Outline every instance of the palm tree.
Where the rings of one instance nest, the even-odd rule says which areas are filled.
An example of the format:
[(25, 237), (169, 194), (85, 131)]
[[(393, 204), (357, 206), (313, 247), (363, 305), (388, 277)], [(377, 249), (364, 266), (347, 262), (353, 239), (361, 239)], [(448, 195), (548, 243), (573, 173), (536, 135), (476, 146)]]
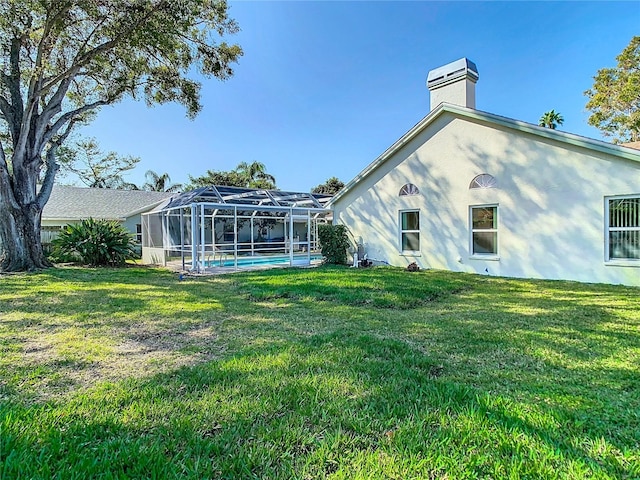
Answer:
[(562, 125), (564, 121), (563, 117), (559, 113), (552, 110), (543, 114), (539, 121), (539, 126), (550, 128), (555, 130), (558, 125)]
[(243, 179), (247, 187), (251, 188), (272, 189), (276, 189), (276, 180), (274, 176), (267, 173), (265, 165), (255, 161), (250, 164), (246, 162), (240, 162), (236, 168), (236, 171)]
[(166, 173), (160, 175), (152, 170), (148, 170), (145, 175), (147, 182), (143, 186), (143, 190), (151, 191), (164, 192), (179, 192), (182, 188), (182, 184), (171, 184), (170, 176)]

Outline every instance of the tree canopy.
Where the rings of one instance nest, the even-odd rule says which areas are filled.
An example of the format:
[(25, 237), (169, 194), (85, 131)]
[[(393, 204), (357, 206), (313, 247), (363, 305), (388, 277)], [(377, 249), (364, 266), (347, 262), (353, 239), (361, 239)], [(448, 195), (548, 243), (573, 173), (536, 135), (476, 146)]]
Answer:
[(552, 109), (552, 110), (544, 113), (541, 117), (539, 121), (539, 125), (545, 127), (552, 129), (556, 129), (558, 125), (562, 125), (564, 123), (564, 119), (559, 113)]
[(148, 170), (145, 175), (147, 181), (142, 187), (142, 189), (147, 191), (170, 192), (178, 192), (182, 190), (182, 184), (172, 184), (171, 179), (168, 173), (159, 174), (152, 170)]
[(139, 162), (141, 158), (130, 156), (121, 156), (114, 152), (103, 153), (94, 138), (78, 141), (74, 146), (61, 146), (58, 151), (58, 160), (61, 174), (72, 173), (86, 186), (92, 188), (106, 188), (136, 190), (139, 188), (134, 184), (126, 182), (123, 175), (134, 168)]
[(196, 188), (213, 185), (219, 185), (263, 189), (276, 189), (276, 180), (274, 176), (267, 173), (265, 165), (259, 162), (251, 162), (253, 163), (241, 162), (235, 169), (228, 171), (222, 171), (208, 170), (204, 175), (197, 177), (189, 176), (190, 184), (188, 188)]
[(589, 99), (585, 107), (592, 112), (588, 120), (589, 124), (601, 130), (605, 137), (610, 137), (614, 143), (620, 143), (640, 141), (640, 36), (634, 36), (627, 47), (616, 57), (617, 63), (616, 67), (599, 69), (594, 79), (594, 84), (592, 88), (584, 92)]
[(336, 194), (339, 191), (346, 185), (335, 176), (330, 178), (326, 182), (315, 187), (311, 191), (311, 193), (329, 194), (332, 195)]
[[(49, 198), (58, 167), (57, 152), (77, 124), (89, 121), (100, 107), (115, 103), (126, 97), (143, 98), (149, 105), (175, 101), (185, 106), (189, 118), (200, 112), (200, 83), (193, 78), (194, 73), (223, 80), (233, 74), (231, 66), (243, 54), (240, 46), (226, 42), (224, 38), (239, 31), (236, 22), (228, 16), (227, 2), (222, 0), (4, 0), (0, 4), (0, 188), (0, 270), (19, 270), (40, 268), (49, 265), (43, 254), (40, 238), (41, 211)], [(36, 184), (40, 178), (42, 185), (38, 191)]]

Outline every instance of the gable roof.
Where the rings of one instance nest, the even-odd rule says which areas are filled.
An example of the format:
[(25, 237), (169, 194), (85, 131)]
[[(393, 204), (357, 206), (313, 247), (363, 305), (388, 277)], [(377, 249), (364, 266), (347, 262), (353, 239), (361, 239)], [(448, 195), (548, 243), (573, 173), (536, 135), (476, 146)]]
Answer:
[(129, 217), (150, 209), (174, 195), (173, 193), (161, 192), (153, 192), (134, 190), (125, 190), (89, 188), (59, 185), (54, 185), (50, 198), (43, 210), (42, 220), (62, 220), (67, 221), (87, 219), (87, 218), (117, 220), (122, 221)]
[(605, 153), (626, 159), (640, 162), (640, 151), (629, 147), (618, 145), (548, 128), (525, 122), (465, 107), (447, 103), (441, 103), (421, 120), (348, 183), (328, 202), (327, 207), (331, 207), (337, 201), (360, 182), (430, 125), (436, 118), (447, 112), (471, 120), (475, 120), (505, 127), (514, 130), (527, 133), (541, 137), (599, 152)]

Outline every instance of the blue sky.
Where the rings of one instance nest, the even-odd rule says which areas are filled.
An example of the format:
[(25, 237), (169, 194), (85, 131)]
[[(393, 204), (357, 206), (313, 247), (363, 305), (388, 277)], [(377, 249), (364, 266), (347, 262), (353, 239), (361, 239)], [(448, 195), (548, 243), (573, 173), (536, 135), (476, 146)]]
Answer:
[(477, 109), (534, 123), (550, 108), (560, 112), (565, 120), (562, 130), (602, 140), (600, 132), (588, 125), (583, 92), (591, 87), (598, 68), (615, 66), (615, 58), (636, 34), (640, 34), (640, 2), (381, 2), (231, 1), (231, 14), (243, 30), (231, 39), (241, 45), (244, 51), (233, 77), (225, 82), (203, 79), (202, 95), (203, 111), (195, 120), (186, 119), (184, 107), (173, 104), (149, 108), (142, 102), (126, 101), (102, 110), (95, 121), (79, 133), (96, 138), (103, 150), (138, 156), (143, 160), (125, 179), (142, 185), (147, 169), (169, 174), (173, 182), (187, 182), (189, 174), (197, 176), (208, 170), (230, 170), (242, 161), (264, 163), (281, 189), (305, 191), (335, 175), (346, 183), (429, 112), (429, 97), (425, 82), (429, 70), (466, 56), (476, 63), (480, 76), (475, 93)]

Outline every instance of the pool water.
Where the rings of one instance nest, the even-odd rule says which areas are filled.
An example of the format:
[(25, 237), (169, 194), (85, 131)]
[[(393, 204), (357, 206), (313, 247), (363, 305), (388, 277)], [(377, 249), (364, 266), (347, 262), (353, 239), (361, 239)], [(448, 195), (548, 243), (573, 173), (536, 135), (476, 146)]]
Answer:
[[(282, 256), (256, 257), (239, 257), (237, 260), (237, 265), (240, 266), (270, 265), (285, 264), (289, 264), (290, 258), (287, 254)], [(235, 261), (232, 259), (224, 259), (221, 264), (220, 260), (206, 262), (206, 267), (231, 267), (235, 266)], [(306, 263), (308, 258), (305, 254), (304, 256), (294, 256), (293, 261), (294, 264)], [(311, 261), (322, 259), (322, 255), (314, 254), (310, 256)]]

